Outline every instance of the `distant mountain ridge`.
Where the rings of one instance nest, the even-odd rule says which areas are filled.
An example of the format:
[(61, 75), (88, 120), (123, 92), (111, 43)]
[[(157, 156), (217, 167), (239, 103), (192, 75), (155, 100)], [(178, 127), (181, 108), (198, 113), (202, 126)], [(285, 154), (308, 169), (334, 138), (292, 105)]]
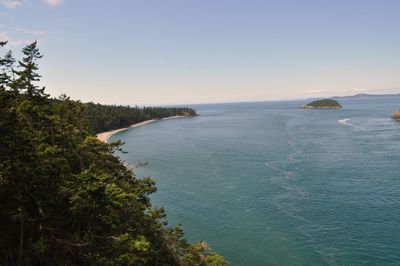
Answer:
[(381, 97), (387, 97), (400, 96), (400, 93), (386, 94), (369, 94), (365, 93), (363, 94), (359, 94), (348, 96), (334, 96), (330, 98), (335, 99), (356, 99), (372, 98)]

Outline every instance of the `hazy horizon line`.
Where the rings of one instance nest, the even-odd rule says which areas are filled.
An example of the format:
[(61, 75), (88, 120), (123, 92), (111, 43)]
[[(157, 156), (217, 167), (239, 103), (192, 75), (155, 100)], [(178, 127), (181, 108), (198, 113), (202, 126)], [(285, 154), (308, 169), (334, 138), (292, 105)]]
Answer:
[[(353, 94), (345, 95), (322, 96), (302, 97), (286, 99), (273, 99), (251, 100), (225, 101), (206, 102), (186, 103), (176, 103), (154, 104), (104, 104), (107, 105), (127, 105), (132, 107), (135, 106), (143, 107), (150, 106), (185, 106), (206, 105), (229, 104), (248, 103), (252, 103), (275, 102), (298, 101), (306, 100), (321, 99), (340, 98), (353, 97), (359, 95), (382, 96), (400, 95), (400, 91), (396, 92), (389, 93), (384, 93), (362, 92)], [(104, 103), (99, 103), (102, 104)]]

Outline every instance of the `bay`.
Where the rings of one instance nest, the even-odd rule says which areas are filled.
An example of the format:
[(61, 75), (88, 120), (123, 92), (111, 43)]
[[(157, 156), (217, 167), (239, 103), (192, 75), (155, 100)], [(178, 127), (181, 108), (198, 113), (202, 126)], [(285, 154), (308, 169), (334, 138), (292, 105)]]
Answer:
[(182, 223), (187, 239), (192, 242), (206, 240), (213, 249), (224, 256), (234, 265), (398, 265), (400, 258), (400, 123), (390, 119), (390, 114), (400, 108), (400, 97), (378, 97), (363, 99), (338, 99), (344, 108), (340, 110), (309, 110), (298, 108), (307, 101), (291, 101), (200, 105), (191, 106), (199, 112), (199, 117), (161, 121), (118, 133), (109, 140), (125, 141), (123, 149), (129, 153), (120, 155), (123, 160), (130, 162), (148, 161), (148, 167), (134, 169), (137, 176), (150, 176), (156, 180), (158, 191), (152, 197), (153, 205), (166, 208), (170, 226)]

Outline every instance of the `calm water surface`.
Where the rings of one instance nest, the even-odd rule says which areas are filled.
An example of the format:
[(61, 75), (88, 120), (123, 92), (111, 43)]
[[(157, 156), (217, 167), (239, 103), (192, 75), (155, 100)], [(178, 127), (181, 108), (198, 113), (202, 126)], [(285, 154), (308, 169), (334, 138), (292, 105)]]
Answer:
[(157, 206), (166, 208), (170, 224), (182, 223), (188, 240), (193, 241), (206, 240), (214, 250), (222, 254), (234, 265), (400, 265), (400, 124), (390, 119), (390, 114), (400, 108), (400, 97), (360, 100), (340, 99), (345, 108), (341, 110), (308, 110), (296, 108), (306, 102), (277, 102), (205, 105), (193, 106), (201, 114), (196, 118), (162, 121), (126, 131), (113, 136), (111, 140), (121, 139), (125, 142), (124, 149), (130, 153), (121, 157), (128, 162), (147, 161), (149, 166), (135, 170), (138, 176), (152, 176), (157, 182), (158, 192), (152, 196), (153, 203)]

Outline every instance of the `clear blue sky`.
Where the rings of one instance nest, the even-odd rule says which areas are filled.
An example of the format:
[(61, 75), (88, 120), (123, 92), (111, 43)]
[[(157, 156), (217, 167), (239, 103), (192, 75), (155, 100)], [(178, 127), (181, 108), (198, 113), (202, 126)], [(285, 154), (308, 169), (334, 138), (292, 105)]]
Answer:
[(166, 104), (288, 99), (353, 94), (363, 92), (400, 92), (400, 1), (396, 0), (300, 0), (140, 0), (0, 0), (0, 39), (9, 39), (13, 50), (19, 50), (26, 41), (37, 39), (45, 56), (40, 63), (43, 82), (53, 96), (65, 93), (76, 99), (106, 103), (127, 104)]

